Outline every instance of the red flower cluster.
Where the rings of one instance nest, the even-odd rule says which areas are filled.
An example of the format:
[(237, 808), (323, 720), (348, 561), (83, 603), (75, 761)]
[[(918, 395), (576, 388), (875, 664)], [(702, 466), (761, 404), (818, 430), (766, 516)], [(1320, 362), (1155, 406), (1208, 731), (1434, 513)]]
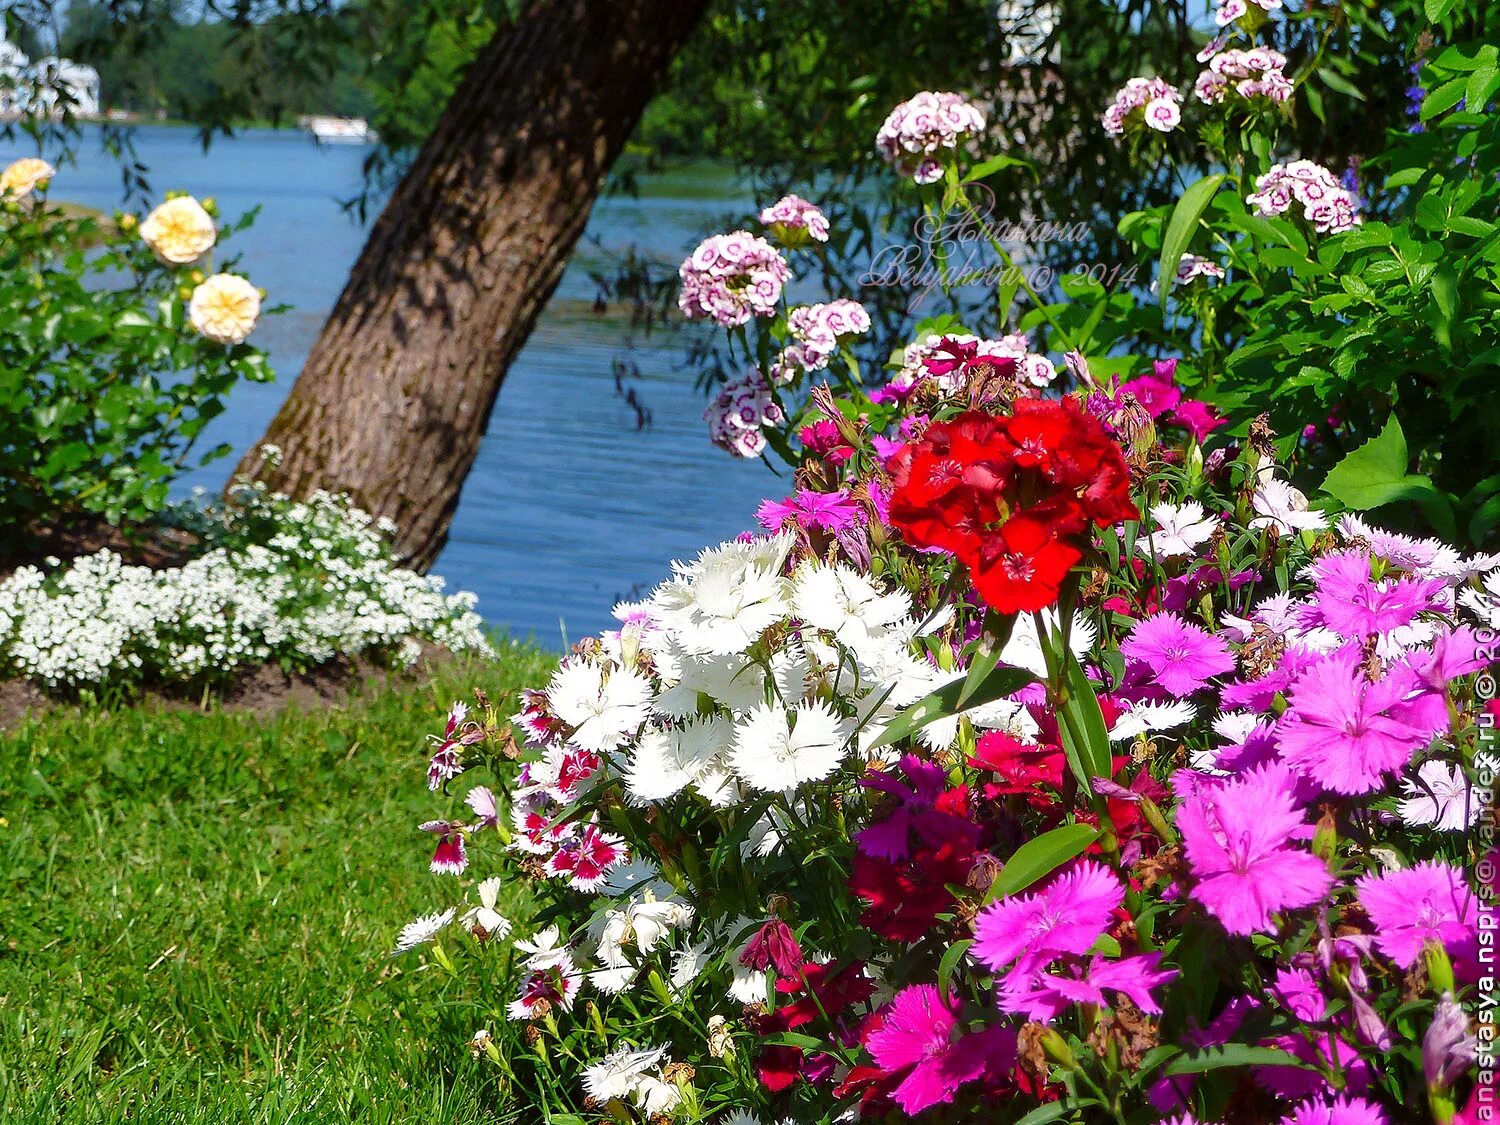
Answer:
[(1097, 419), (1083, 412), (1074, 400), (1017, 400), (1012, 416), (1002, 417), (971, 411), (928, 427), (921, 440), (902, 447), (889, 462), (894, 479), (889, 520), (913, 546), (947, 549), (968, 567), (976, 589), (986, 603), (1002, 613), (1034, 611), (1055, 603), (1067, 572), (1080, 560), (1089, 524), (1104, 527), (1139, 515), (1130, 497), (1128, 468), (1118, 446)]

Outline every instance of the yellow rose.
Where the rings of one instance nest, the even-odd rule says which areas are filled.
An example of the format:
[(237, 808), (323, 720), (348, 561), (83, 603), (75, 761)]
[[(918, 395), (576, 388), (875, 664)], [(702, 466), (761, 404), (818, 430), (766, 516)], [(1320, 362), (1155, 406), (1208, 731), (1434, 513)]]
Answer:
[(197, 201), (189, 196), (179, 196), (167, 200), (152, 211), (140, 225), (140, 235), (161, 261), (176, 265), (184, 265), (195, 261), (216, 244), (216, 229), (213, 219)]
[(192, 327), (204, 337), (217, 343), (232, 345), (242, 343), (255, 328), (261, 305), (260, 293), (247, 280), (236, 275), (220, 273), (208, 278), (194, 289), (189, 303), (188, 318)]
[(39, 185), (49, 181), (56, 173), (56, 169), (49, 163), (39, 158), (30, 157), (17, 160), (0, 172), (0, 194), (9, 194), (18, 199), (26, 197)]

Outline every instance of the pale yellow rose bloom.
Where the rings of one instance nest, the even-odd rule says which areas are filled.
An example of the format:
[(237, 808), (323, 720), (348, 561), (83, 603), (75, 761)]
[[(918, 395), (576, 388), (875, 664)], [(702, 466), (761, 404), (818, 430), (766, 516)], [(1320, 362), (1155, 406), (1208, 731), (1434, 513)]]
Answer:
[(188, 309), (188, 321), (194, 329), (209, 340), (228, 345), (240, 344), (255, 328), (261, 305), (260, 293), (244, 277), (222, 273), (209, 277), (193, 290)]
[(158, 258), (169, 264), (182, 265), (194, 262), (215, 245), (217, 231), (213, 219), (197, 200), (188, 196), (180, 196), (168, 200), (154, 209), (139, 226), (140, 235)]
[(18, 199), (26, 197), (40, 184), (51, 179), (56, 173), (56, 169), (48, 162), (39, 158), (30, 157), (17, 160), (0, 172), (0, 194), (8, 194)]

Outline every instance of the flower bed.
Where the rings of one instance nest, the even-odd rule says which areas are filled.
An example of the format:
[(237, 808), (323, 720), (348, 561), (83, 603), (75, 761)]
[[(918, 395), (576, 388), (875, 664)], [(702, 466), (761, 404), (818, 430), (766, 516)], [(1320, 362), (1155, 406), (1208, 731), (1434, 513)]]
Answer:
[[(1001, 331), (972, 331), (949, 314), (922, 322), (873, 379), (852, 350), (871, 319), (850, 299), (786, 308), (798, 258), (839, 241), (820, 211), (795, 197), (762, 211), (763, 230), (712, 236), (682, 265), (682, 312), (725, 327), (737, 365), (707, 409), (709, 437), (735, 456), (785, 461), (792, 491), (761, 506), (756, 530), (678, 564), (645, 601), (616, 607), (619, 628), (578, 644), (548, 682), (509, 705), (455, 703), (430, 753), (432, 871), (450, 885), (439, 910), (406, 926), (395, 945), (479, 990), (505, 986), (469, 1049), (498, 1066), (530, 1114), (567, 1125), (604, 1120), (756, 1125), (867, 1120), (1365, 1125), (1483, 1120), (1470, 1008), (1479, 1002), (1480, 864), (1497, 858), (1471, 829), (1490, 812), (1500, 557), (1481, 547), (1493, 524), (1481, 511), (1456, 527), (1493, 484), (1439, 467), (1461, 490), (1442, 492), (1390, 412), (1411, 405), (1400, 384), (1356, 402), (1348, 363), (1255, 388), (1222, 385), (1217, 322), (1316, 316), (1316, 337), (1341, 350), (1392, 319), (1342, 301), (1334, 265), (1392, 228), (1366, 220), (1359, 195), (1323, 167), (1277, 157), (1257, 128), (1291, 105), (1299, 81), (1278, 52), (1208, 46), (1196, 92), (1229, 168), (1190, 186), (1174, 210), (1124, 221), (1160, 257), (1153, 305), (1082, 282), (1051, 302), (1019, 276), (1000, 285)], [(957, 93), (924, 93), (892, 112), (876, 150), (922, 196), (931, 226), (978, 217), (966, 188), (1006, 162), (964, 163), (982, 144), (986, 116)], [(1179, 87), (1139, 78), (1106, 110), (1101, 127), (1145, 147), (1185, 124)], [(1278, 436), (1265, 408), (1312, 386), (1340, 407)], [(1400, 497), (1452, 532), (1440, 538), (1390, 531), (1366, 513)], [(1224, 2), (1219, 22), (1250, 36), (1280, 4)], [(496, 909), (506, 884), (525, 885), (527, 917)], [(1229, 266), (1189, 250), (1194, 240), (1230, 246)], [(1032, 307), (1012, 325), (1005, 314), (1021, 290)], [(1292, 481), (1324, 468), (1313, 500)]]
[(224, 681), (246, 666), (275, 663), (290, 671), (306, 671), (333, 658), (363, 656), (409, 664), (424, 640), (455, 652), (489, 652), (472, 593), (445, 594), (442, 579), (400, 568), (385, 538), (390, 531), (340, 497), (320, 493), (296, 503), (256, 485), (236, 490), (231, 506), (190, 519), (201, 553), (180, 565), (160, 568), (128, 565), (108, 549), (65, 562), (22, 567), (0, 583), (0, 677), (26, 677), (54, 689), (140, 684), (167, 685)]

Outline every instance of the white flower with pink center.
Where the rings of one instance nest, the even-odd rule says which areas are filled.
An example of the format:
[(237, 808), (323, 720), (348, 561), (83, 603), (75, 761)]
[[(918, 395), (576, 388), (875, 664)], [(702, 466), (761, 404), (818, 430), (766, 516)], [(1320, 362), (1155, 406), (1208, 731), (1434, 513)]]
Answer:
[(1179, 262), (1176, 277), (1176, 284), (1187, 284), (1199, 278), (1223, 279), (1227, 274), (1221, 266), (1209, 259), (1194, 254), (1184, 254)]
[(1146, 78), (1136, 77), (1129, 80), (1116, 94), (1111, 104), (1101, 116), (1101, 122), (1106, 133), (1112, 136), (1119, 136), (1134, 129), (1145, 128), (1164, 133), (1174, 130), (1181, 121), (1181, 95), (1177, 88), (1161, 78)]
[[(1250, 13), (1250, 4), (1245, 0), (1219, 0), (1215, 18), (1217, 26), (1225, 27), (1238, 21)], [(1253, 4), (1263, 12), (1268, 13), (1281, 9), (1283, 5), (1283, 0), (1252, 0)]]
[(785, 348), (773, 365), (772, 374), (777, 383), (793, 382), (800, 372), (810, 372), (825, 369), (841, 342), (870, 331), (871, 323), (867, 310), (860, 303), (847, 299), (840, 299), (832, 302), (796, 307), (789, 314), (788, 327), (794, 342)]
[(769, 384), (759, 372), (752, 368), (740, 379), (725, 384), (703, 415), (709, 425), (711, 441), (737, 456), (758, 457), (764, 450), (766, 443), (763, 427), (778, 424), (785, 417), (772, 395)]
[(1301, 204), (1303, 217), (1320, 233), (1337, 233), (1352, 229), (1362, 221), (1356, 197), (1341, 185), (1331, 171), (1311, 161), (1300, 160), (1285, 164), (1277, 164), (1256, 181), (1256, 191), (1247, 197), (1247, 201), (1261, 216), (1276, 216), (1290, 212), (1294, 204)]
[(760, 212), (760, 222), (768, 228), (785, 244), (798, 245), (808, 240), (826, 243), (829, 233), (828, 218), (820, 208), (794, 194), (788, 194)]
[(743, 230), (706, 238), (678, 269), (682, 284), (678, 303), (682, 312), (691, 319), (711, 319), (726, 328), (740, 327), (754, 317), (772, 316), (790, 275), (788, 267), (778, 250), (764, 239)]
[(941, 178), (945, 161), (951, 158), (962, 144), (983, 133), (987, 122), (984, 112), (957, 93), (925, 91), (893, 108), (877, 133), (875, 150), (897, 170), (919, 183), (931, 183)]

